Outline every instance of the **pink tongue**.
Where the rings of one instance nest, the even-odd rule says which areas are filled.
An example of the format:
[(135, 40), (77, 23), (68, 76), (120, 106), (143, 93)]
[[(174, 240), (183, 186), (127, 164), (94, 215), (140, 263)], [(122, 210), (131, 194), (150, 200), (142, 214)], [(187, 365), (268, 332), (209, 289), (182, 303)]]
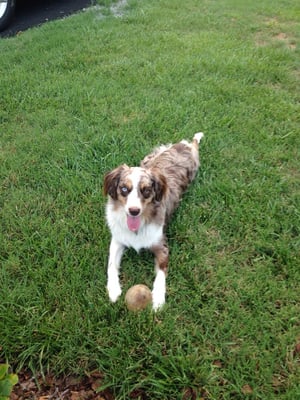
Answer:
[(135, 217), (131, 216), (127, 216), (127, 225), (130, 230), (134, 232), (138, 230), (140, 226), (141, 220), (139, 216)]

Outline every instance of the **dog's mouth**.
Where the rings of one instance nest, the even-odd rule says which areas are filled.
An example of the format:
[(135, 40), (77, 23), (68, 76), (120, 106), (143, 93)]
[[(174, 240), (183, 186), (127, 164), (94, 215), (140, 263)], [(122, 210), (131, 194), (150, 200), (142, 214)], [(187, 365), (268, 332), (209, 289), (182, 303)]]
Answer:
[(135, 216), (127, 215), (127, 225), (130, 231), (135, 232), (137, 232), (138, 231), (141, 224), (141, 217), (139, 216)]

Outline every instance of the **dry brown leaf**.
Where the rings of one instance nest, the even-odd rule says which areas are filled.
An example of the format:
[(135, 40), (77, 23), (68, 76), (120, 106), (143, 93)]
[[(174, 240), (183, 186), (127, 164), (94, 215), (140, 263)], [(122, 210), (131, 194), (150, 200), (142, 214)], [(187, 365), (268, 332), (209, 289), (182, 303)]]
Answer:
[(96, 380), (91, 384), (91, 388), (95, 391), (96, 391), (100, 388), (102, 383), (102, 379), (98, 379)]
[(293, 351), (293, 356), (295, 357), (300, 355), (300, 343), (297, 343), (295, 346), (294, 350)]
[(251, 386), (247, 384), (245, 384), (242, 388), (241, 390), (244, 395), (252, 394), (253, 392), (253, 390)]
[(76, 391), (71, 391), (71, 399), (69, 400), (79, 400), (80, 398), (80, 392)]
[(213, 366), (214, 366), (218, 368), (222, 368), (223, 367), (223, 363), (219, 360), (215, 360), (214, 362), (213, 360)]

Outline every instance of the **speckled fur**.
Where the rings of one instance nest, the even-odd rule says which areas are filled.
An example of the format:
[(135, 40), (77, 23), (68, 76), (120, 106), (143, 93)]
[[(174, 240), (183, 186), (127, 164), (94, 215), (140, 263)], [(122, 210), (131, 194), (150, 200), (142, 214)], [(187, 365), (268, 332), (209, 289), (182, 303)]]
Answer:
[[(199, 133), (194, 136), (193, 142), (182, 141), (176, 144), (159, 147), (141, 161), (140, 167), (129, 167), (125, 164), (108, 173), (104, 180), (104, 193), (109, 196), (106, 208), (106, 217), (112, 236), (108, 267), (108, 280), (107, 287), (111, 301), (116, 301), (121, 293), (121, 288), (118, 275), (122, 255), (126, 247), (132, 247), (138, 251), (142, 248), (150, 249), (154, 253), (156, 274), (152, 292), (153, 302), (153, 308), (156, 310), (164, 304), (166, 287), (165, 282), (168, 266), (169, 251), (165, 234), (165, 226), (179, 203), (183, 193), (196, 175), (199, 165), (199, 156), (198, 147), (203, 134)], [(134, 232), (129, 229), (126, 223), (127, 217), (134, 218), (136, 213), (141, 225)]]

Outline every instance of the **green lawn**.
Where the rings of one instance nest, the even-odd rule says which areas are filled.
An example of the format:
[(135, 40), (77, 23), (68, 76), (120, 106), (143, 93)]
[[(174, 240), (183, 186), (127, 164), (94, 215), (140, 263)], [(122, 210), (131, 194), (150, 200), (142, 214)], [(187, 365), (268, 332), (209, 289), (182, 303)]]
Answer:
[[(298, 0), (246, 2), (242, 0), (129, 0), (127, 5), (117, 17), (106, 8), (95, 8), (63, 20), (49, 23), (0, 42), (0, 358), (9, 362), (15, 371), (28, 367), (34, 372), (81, 375), (96, 369), (104, 373), (103, 386), (111, 389), (116, 399), (186, 400), (191, 399), (300, 399), (300, 354), (295, 349), (300, 342), (300, 200), (300, 109), (299, 105), (300, 81), (300, 9)], [(186, 194), (168, 229), (170, 252), (167, 305), (156, 315), (149, 310), (136, 314), (128, 312), (124, 305), (124, 294), (118, 303), (110, 305), (106, 291), (106, 267), (110, 234), (105, 224), (102, 185), (104, 173), (122, 163), (135, 165), (156, 145), (190, 138), (200, 130), (206, 134), (201, 149), (202, 166), (195, 181)], [(124, 290), (137, 283), (153, 284), (153, 256), (145, 251), (139, 255), (130, 249), (124, 256), (121, 277)]]

